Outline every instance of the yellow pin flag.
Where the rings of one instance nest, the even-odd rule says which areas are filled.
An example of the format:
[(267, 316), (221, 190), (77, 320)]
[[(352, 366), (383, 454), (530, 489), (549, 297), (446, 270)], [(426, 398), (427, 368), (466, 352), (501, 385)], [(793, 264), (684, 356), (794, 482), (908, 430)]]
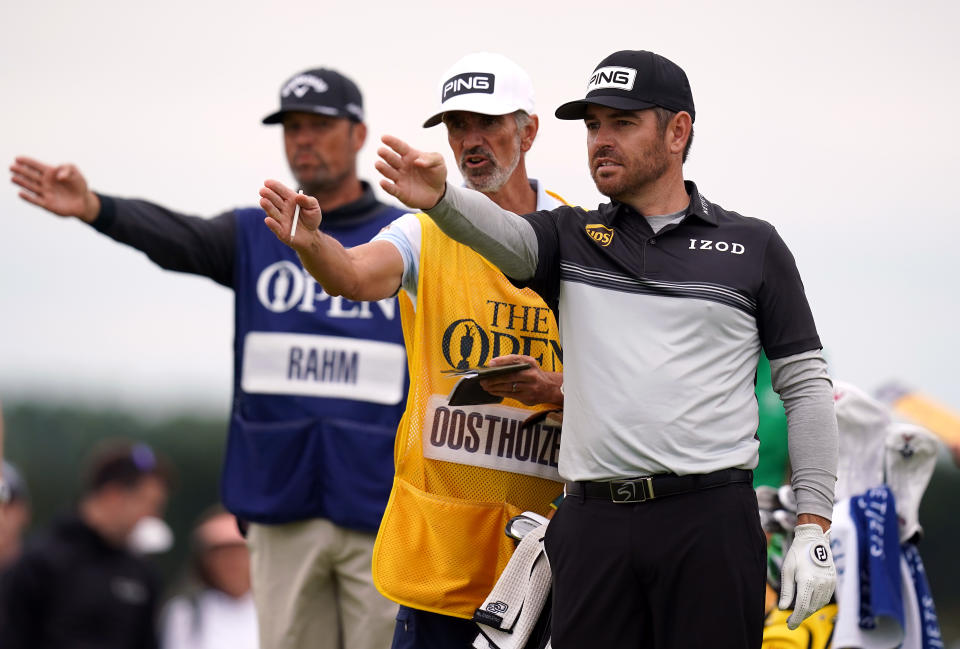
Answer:
[(926, 428), (938, 436), (949, 445), (960, 444), (960, 413), (946, 405), (941, 403), (927, 395), (910, 389), (898, 384), (889, 384), (877, 391), (878, 397), (887, 404), (897, 413)]

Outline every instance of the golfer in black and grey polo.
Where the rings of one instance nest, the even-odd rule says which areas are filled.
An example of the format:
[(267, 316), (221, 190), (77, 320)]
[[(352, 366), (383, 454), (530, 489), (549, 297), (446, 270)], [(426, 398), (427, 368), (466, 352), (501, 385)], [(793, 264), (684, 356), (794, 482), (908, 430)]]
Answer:
[(567, 496), (547, 530), (546, 547), (554, 576), (553, 646), (558, 649), (590, 647), (688, 648), (759, 648), (762, 636), (765, 544), (750, 478), (758, 460), (758, 410), (753, 388), (760, 349), (770, 358), (774, 384), (787, 410), (790, 453), (800, 522), (785, 560), (780, 607), (793, 609), (791, 628), (830, 600), (836, 576), (826, 534), (832, 509), (837, 459), (837, 434), (831, 387), (817, 332), (792, 255), (771, 224), (731, 212), (707, 200), (681, 172), (693, 134), (694, 104), (685, 73), (671, 61), (647, 51), (623, 51), (605, 58), (592, 73), (586, 98), (559, 107), (558, 118), (585, 120), (591, 173), (599, 190), (613, 200), (594, 211), (565, 207), (520, 217), (502, 210), (478, 193), (446, 185), (442, 157), (413, 150), (395, 138), (386, 138), (377, 167), (386, 177), (383, 188), (410, 206), (426, 210), (448, 235), (475, 248), (519, 284), (532, 287), (557, 311), (564, 348), (565, 411), (558, 469), (567, 482)]

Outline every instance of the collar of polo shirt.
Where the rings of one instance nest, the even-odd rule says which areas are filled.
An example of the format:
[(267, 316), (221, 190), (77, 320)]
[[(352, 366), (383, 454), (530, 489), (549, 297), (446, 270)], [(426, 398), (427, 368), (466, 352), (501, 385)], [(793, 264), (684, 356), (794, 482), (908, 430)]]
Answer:
[[(689, 180), (684, 182), (686, 191), (690, 198), (687, 214), (694, 216), (715, 227), (718, 225), (716, 215), (705, 198), (699, 192), (694, 182)], [(628, 205), (612, 199), (611, 202), (600, 205), (598, 211), (602, 224), (609, 225), (618, 219), (622, 213), (636, 213), (635, 209)]]

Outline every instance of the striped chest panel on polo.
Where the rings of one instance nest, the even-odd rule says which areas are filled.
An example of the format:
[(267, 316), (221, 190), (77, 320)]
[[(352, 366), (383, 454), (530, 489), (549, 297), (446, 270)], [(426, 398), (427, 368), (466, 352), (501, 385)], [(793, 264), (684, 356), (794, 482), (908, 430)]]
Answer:
[(559, 468), (565, 479), (598, 480), (654, 473), (704, 473), (727, 468), (754, 468), (757, 456), (757, 407), (753, 387), (761, 341), (779, 357), (820, 346), (793, 260), (770, 223), (726, 211), (702, 198), (690, 182), (691, 206), (683, 220), (654, 233), (644, 217), (627, 206), (612, 203), (593, 211), (565, 208), (527, 216), (538, 235), (540, 264), (531, 285), (557, 311), (565, 357), (565, 393), (578, 407), (566, 409)]
[(764, 222), (727, 213), (723, 215), (729, 222), (714, 224), (695, 213), (688, 214), (681, 223), (667, 226), (655, 235), (641, 215), (624, 206), (605, 205), (599, 210), (588, 212), (568, 210), (558, 225), (561, 229), (561, 279), (629, 293), (710, 300), (756, 316), (756, 297), (762, 281), (763, 254), (772, 228)]

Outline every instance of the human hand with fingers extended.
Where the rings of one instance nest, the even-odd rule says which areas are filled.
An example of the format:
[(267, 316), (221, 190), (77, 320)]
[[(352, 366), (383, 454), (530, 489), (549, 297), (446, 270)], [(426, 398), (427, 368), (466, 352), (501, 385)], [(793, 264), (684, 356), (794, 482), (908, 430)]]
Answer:
[(395, 136), (386, 135), (381, 138), (385, 146), (377, 149), (381, 160), (376, 161), (375, 168), (386, 178), (380, 181), (380, 185), (385, 191), (412, 209), (424, 210), (432, 208), (442, 199), (445, 190), (447, 170), (442, 155), (434, 152), (422, 152), (413, 148)]
[(546, 403), (561, 404), (563, 400), (563, 395), (560, 389), (562, 382), (562, 373), (544, 371), (536, 359), (530, 356), (511, 354), (490, 359), (489, 366), (494, 366), (518, 363), (528, 363), (530, 368), (480, 381), (484, 390), (496, 396), (513, 399), (527, 405), (534, 405)]
[(84, 177), (74, 165), (68, 164), (53, 166), (25, 156), (18, 156), (10, 167), (12, 182), (25, 190), (19, 192), (20, 198), (60, 216), (74, 216), (88, 223), (95, 220), (100, 210), (100, 200), (89, 188)]
[[(322, 220), (322, 213), (316, 198), (295, 191), (276, 180), (266, 180), (259, 191), (261, 208), (268, 214), (264, 222), (280, 241), (295, 249), (306, 247), (317, 231)], [(299, 205), (300, 211), (298, 217), (299, 222), (295, 232), (293, 228), (294, 216)]]
[(781, 570), (781, 592), (778, 606), (782, 611), (793, 607), (793, 612), (786, 621), (789, 629), (796, 629), (802, 621), (830, 602), (836, 586), (836, 571), (828, 537), (821, 525), (814, 523), (806, 523), (795, 526), (794, 539), (784, 558)]

